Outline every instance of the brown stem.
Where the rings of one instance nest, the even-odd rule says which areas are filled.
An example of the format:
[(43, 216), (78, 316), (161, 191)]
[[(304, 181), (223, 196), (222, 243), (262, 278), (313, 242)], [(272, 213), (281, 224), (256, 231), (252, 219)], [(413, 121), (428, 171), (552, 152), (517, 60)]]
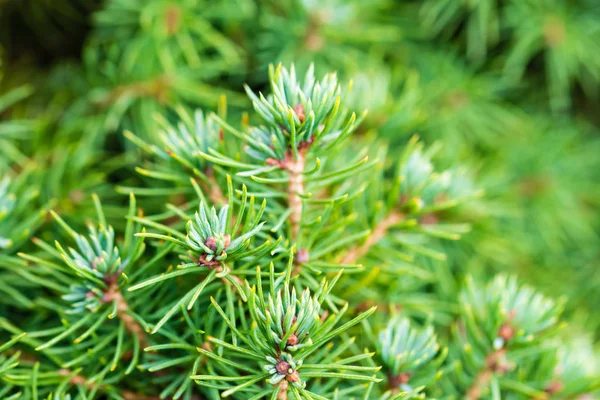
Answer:
[(291, 234), (292, 240), (296, 240), (299, 232), (302, 215), (302, 208), (303, 206), (301, 197), (298, 195), (304, 193), (304, 185), (302, 173), (304, 172), (305, 164), (305, 155), (303, 151), (299, 151), (297, 159), (292, 156), (294, 155), (286, 156), (286, 167), (289, 172), (289, 183), (287, 192), (288, 200), (288, 204), (291, 210), (289, 218), (291, 229)]
[(506, 348), (501, 348), (488, 355), (486, 359), (484, 368), (478, 373), (472, 385), (467, 392), (465, 398), (468, 400), (478, 400), (482, 395), (483, 390), (487, 388), (494, 374), (503, 374), (508, 371), (508, 363), (506, 359)]
[(356, 246), (348, 251), (342, 259), (341, 264), (352, 264), (368, 253), (371, 248), (383, 238), (391, 227), (399, 223), (404, 219), (404, 215), (395, 210), (393, 210), (390, 214), (376, 225), (367, 239), (361, 246)]
[(287, 394), (288, 390), (288, 383), (284, 378), (279, 384), (279, 388), (277, 398), (277, 400), (287, 400), (288, 398)]
[(104, 294), (103, 301), (108, 302), (115, 301), (117, 305), (117, 315), (125, 325), (125, 328), (139, 339), (140, 344), (142, 348), (145, 347), (146, 341), (146, 334), (142, 326), (128, 313), (129, 307), (120, 290), (116, 282), (109, 284), (109, 289)]

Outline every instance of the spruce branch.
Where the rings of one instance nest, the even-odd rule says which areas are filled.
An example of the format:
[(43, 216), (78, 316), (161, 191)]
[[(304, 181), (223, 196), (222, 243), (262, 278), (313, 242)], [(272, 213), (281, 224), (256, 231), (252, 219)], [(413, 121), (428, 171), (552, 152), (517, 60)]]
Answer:
[[(306, 177), (319, 171), (320, 162), (317, 157), (315, 169), (310, 171), (305, 170), (309, 159), (336, 146), (349, 136), (359, 123), (354, 113), (349, 116), (347, 111), (342, 108), (342, 91), (335, 75), (331, 74), (319, 81), (315, 79), (312, 66), (308, 71), (303, 82), (297, 78), (294, 65), (288, 70), (280, 66), (269, 68), (269, 73), (271, 93), (265, 97), (262, 93), (256, 94), (247, 86), (246, 90), (263, 125), (249, 127), (245, 132), (239, 131), (217, 116), (213, 115), (224, 130), (247, 144), (246, 153), (259, 164), (244, 163), (230, 158), (213, 149), (200, 153), (206, 160), (219, 165), (241, 169), (236, 175), (242, 177), (247, 176), (271, 190), (275, 190), (287, 199), (287, 219), (290, 239), (295, 243), (298, 239), (307, 205), (305, 204), (312, 194), (308, 192), (306, 183), (310, 180), (316, 181), (318, 177)], [(327, 177), (332, 182), (343, 177), (342, 171), (322, 178), (324, 183)], [(274, 179), (259, 177), (260, 174), (275, 175)]]
[[(218, 149), (223, 147), (222, 132), (213, 117), (204, 115), (201, 110), (197, 110), (192, 114), (182, 107), (176, 107), (175, 111), (179, 118), (179, 123), (174, 126), (161, 116), (154, 117), (161, 128), (158, 141), (150, 142), (145, 140), (128, 131), (124, 132), (125, 137), (144, 152), (153, 158), (153, 162), (149, 168), (137, 168), (136, 170), (139, 174), (173, 184), (173, 183), (186, 184), (192, 178), (198, 182), (211, 204), (221, 206), (227, 203), (228, 199), (222, 193), (213, 165), (200, 156), (210, 149)], [(120, 188), (121, 191), (130, 190), (143, 193), (144, 189), (126, 188)]]
[[(115, 244), (115, 236), (113, 228), (107, 225), (98, 197), (94, 196), (98, 214), (99, 224), (98, 229), (89, 224), (91, 245), (86, 238), (72, 230), (56, 213), (52, 212), (53, 216), (78, 244), (79, 251), (72, 249), (67, 253), (57, 241), (56, 245), (64, 261), (79, 275), (89, 278), (91, 282), (78, 286), (71, 286), (71, 294), (62, 297), (74, 303), (73, 313), (81, 312), (85, 308), (96, 312), (104, 304), (114, 304), (115, 312), (108, 315), (108, 317), (117, 316), (124, 324), (126, 330), (136, 337), (142, 347), (146, 344), (145, 330), (130, 314), (130, 308), (122, 293), (123, 287), (119, 282), (121, 275), (125, 273), (131, 263), (137, 260), (143, 251), (143, 241), (138, 239), (136, 243), (131, 243), (131, 236), (128, 237), (128, 244), (136, 247), (123, 249), (125, 258), (123, 261)], [(131, 194), (130, 199), (130, 219), (135, 211), (135, 198)], [(133, 224), (130, 220), (128, 235), (132, 235)], [(95, 282), (100, 286), (94, 286)]]
[(387, 216), (377, 223), (366, 240), (361, 246), (352, 248), (346, 252), (340, 262), (344, 264), (353, 264), (369, 253), (370, 249), (388, 234), (388, 230), (404, 220), (404, 215), (393, 209)]
[[(343, 0), (225, 1), (107, 0), (93, 14), (80, 65), (53, 66), (48, 74), (27, 70), (27, 43), (21, 65), (10, 56), (0, 108), (0, 400), (166, 399), (185, 400), (232, 398), (243, 400), (360, 399), (567, 399), (598, 394), (598, 368), (593, 366), (595, 340), (579, 330), (597, 327), (597, 318), (578, 304), (593, 305), (597, 191), (597, 130), (585, 123), (598, 75), (594, 0), (579, 0), (567, 8), (557, 0), (373, 2)], [(550, 294), (560, 290), (582, 300), (570, 304), (568, 328), (559, 321), (563, 305), (495, 271), (506, 267)], [(536, 105), (545, 94), (528, 71), (545, 62), (552, 110), (564, 110), (560, 120)], [(426, 146), (417, 139), (403, 140), (415, 130), (445, 143)], [(320, 75), (329, 64), (339, 67), (339, 76), (358, 80), (343, 88), (335, 74)], [(463, 41), (473, 69), (461, 61), (463, 46), (441, 46), (440, 40)], [(46, 12), (81, 5), (79, 0), (59, 0), (55, 7), (38, 6)], [(486, 183), (474, 185), (471, 171), (454, 164), (476, 165)], [(267, 79), (254, 75), (273, 59), (295, 63), (270, 67)], [(245, 94), (229, 90), (241, 80), (248, 82)], [(489, 199), (476, 202), (482, 186), (493, 192)], [(576, 123), (568, 112), (569, 99), (578, 105)], [(54, 224), (44, 218), (46, 208), (53, 208)], [(441, 35), (435, 42), (418, 25)], [(494, 75), (497, 66), (504, 66), (505, 80)], [(369, 118), (351, 110), (374, 109)], [(33, 85), (18, 86), (34, 75)], [(234, 107), (227, 111), (223, 92)], [(461, 280), (475, 271), (478, 279)]]
[(462, 354), (470, 368), (479, 365), (479, 369), (475, 371), (470, 386), (464, 391), (466, 398), (474, 400), (483, 397), (487, 392), (493, 380), (500, 379), (509, 373), (527, 352), (523, 350), (539, 345), (555, 334), (559, 328), (558, 319), (562, 307), (526, 286), (519, 285), (514, 278), (499, 276), (484, 288), (477, 286), (470, 278), (461, 294), (461, 303), (465, 310), (463, 325), (464, 332), (458, 334), (459, 343), (466, 339), (475, 340), (481, 347), (475, 348), (468, 344), (459, 344), (459, 346), (468, 346), (469, 351)]
[(137, 320), (129, 314), (130, 308), (128, 304), (116, 282), (112, 282), (104, 294), (103, 301), (108, 302), (115, 302), (117, 309), (117, 317), (123, 321), (126, 329), (132, 334), (136, 336), (142, 348), (146, 346), (147, 343), (146, 332)]
[[(300, 229), (303, 212), (304, 179), (306, 156), (313, 146), (320, 146), (320, 141), (330, 137), (337, 142), (350, 132), (350, 127), (354, 125), (355, 115), (351, 116), (344, 131), (329, 133), (330, 128), (334, 126), (340, 105), (341, 90), (334, 75), (327, 76), (322, 82), (315, 82), (313, 68), (309, 68), (303, 83), (297, 81), (294, 66), (288, 71), (279, 65), (275, 70), (271, 65), (269, 71), (272, 93), (267, 99), (261, 93), (259, 98), (247, 86), (246, 90), (252, 101), (255, 109), (267, 125), (267, 128), (251, 128), (250, 133), (255, 139), (248, 143), (255, 148), (248, 151), (251, 156), (265, 159), (266, 164), (276, 166), (288, 172), (287, 195), (291, 240), (296, 241)], [(260, 129), (268, 129), (273, 135), (270, 139), (266, 131)], [(264, 146), (270, 141), (269, 149)]]
[[(228, 177), (228, 204), (222, 207), (218, 213), (214, 207), (210, 209), (201, 201), (198, 209), (193, 216), (188, 216), (180, 209), (177, 214), (183, 216), (187, 222), (185, 235), (169, 227), (144, 218), (137, 218), (136, 220), (165, 233), (141, 232), (135, 236), (156, 239), (174, 244), (186, 263), (180, 265), (176, 271), (160, 274), (130, 287), (128, 291), (136, 291), (157, 284), (162, 284), (171, 279), (188, 274), (201, 275), (200, 282), (183, 296), (177, 299), (163, 317), (155, 326), (152, 333), (156, 333), (183, 305), (190, 311), (206, 288), (214, 290), (210, 285), (214, 280), (219, 279), (233, 286), (242, 300), (246, 302), (247, 296), (243, 281), (236, 273), (236, 264), (250, 257), (260, 257), (274, 250), (282, 240), (272, 240), (269, 236), (261, 245), (253, 246), (253, 239), (259, 235), (265, 222), (261, 220), (267, 204), (265, 199), (261, 204), (260, 208), (256, 209), (254, 196), (248, 196), (247, 189), (243, 185), (239, 206), (235, 215), (232, 210), (234, 197), (231, 179)], [(198, 194), (200, 189), (196, 187)]]
[[(481, 191), (474, 188), (463, 172), (459, 170), (436, 172), (432, 159), (437, 147), (433, 147), (426, 151), (415, 135), (409, 142), (395, 167), (395, 179), (393, 185), (386, 187), (386, 193), (378, 193), (377, 203), (372, 206), (381, 209), (377, 214), (371, 230), (362, 245), (353, 247), (341, 255), (340, 262), (346, 264), (354, 264), (367, 255), (371, 249), (385, 241), (391, 241), (405, 246), (408, 250), (429, 256), (443, 258), (444, 254), (438, 255), (423, 246), (415, 245), (408, 235), (404, 236), (401, 232), (414, 232), (425, 236), (457, 240), (465, 229), (456, 224), (445, 224), (439, 217), (445, 217), (451, 209), (455, 209), (481, 195)], [(411, 259), (410, 253), (405, 258)], [(398, 251), (396, 247), (390, 251)]]
[(397, 317), (392, 318), (384, 330), (379, 333), (377, 344), (380, 356), (387, 370), (388, 387), (389, 391), (387, 397), (403, 392), (410, 392), (422, 385), (429, 384), (433, 376), (437, 375), (436, 366), (440, 365), (445, 357), (443, 353), (435, 363), (431, 361), (440, 349), (432, 327), (421, 330), (411, 326), (410, 320)]
[[(76, 244), (76, 248), (65, 249), (57, 240), (55, 249), (39, 239), (34, 240), (36, 244), (51, 257), (61, 259), (63, 265), (41, 258), (26, 254), (19, 255), (36, 266), (30, 273), (39, 275), (39, 283), (51, 277), (57, 281), (54, 285), (48, 284), (49, 288), (58, 292), (67, 304), (64, 322), (66, 329), (50, 330), (52, 338), (35, 345), (36, 350), (47, 352), (66, 338), (74, 338), (73, 345), (92, 350), (97, 346), (93, 337), (108, 329), (106, 321), (116, 317), (119, 321), (118, 328), (108, 330), (107, 344), (113, 342), (116, 346), (111, 362), (107, 366), (106, 372), (115, 370), (119, 361), (128, 349), (134, 353), (125, 374), (130, 374), (137, 362), (139, 349), (147, 345), (146, 329), (143, 325), (143, 321), (132, 311), (129, 300), (124, 295), (127, 274), (138, 261), (144, 252), (144, 240), (134, 238), (135, 225), (133, 219), (137, 207), (134, 196), (130, 196), (129, 214), (123, 243), (117, 243), (114, 229), (108, 224), (98, 197), (94, 195), (93, 199), (96, 207), (98, 223), (88, 223), (89, 237), (78, 233), (52, 210), (52, 215), (61, 227)], [(90, 362), (89, 355), (78, 356), (62, 365), (69, 367)], [(39, 333), (41, 337), (49, 335), (46, 333)]]
[[(239, 371), (244, 371), (243, 382), (237, 385), (231, 371), (219, 367), (220, 375), (195, 375), (191, 377), (201, 385), (210, 385), (210, 381), (222, 384), (224, 398), (239, 391), (249, 396), (257, 394), (251, 385), (263, 381), (271, 385), (267, 392), (274, 398), (287, 399), (290, 394), (296, 397), (310, 397), (314, 394), (307, 390), (307, 379), (321, 377), (335, 379), (378, 382), (379, 379), (365, 374), (378, 372), (379, 367), (352, 365), (349, 358), (346, 363), (342, 360), (332, 363), (326, 363), (327, 356), (318, 350), (327, 343), (366, 318), (374, 312), (374, 308), (363, 313), (341, 326), (334, 328), (346, 309), (342, 309), (339, 315), (324, 316), (320, 305), (329, 294), (338, 279), (339, 275), (330, 283), (323, 280), (316, 294), (312, 296), (307, 289), (298, 299), (295, 289), (290, 287), (293, 262), (289, 262), (286, 273), (282, 276), (275, 273), (272, 265), (269, 274), (271, 286), (266, 297), (260, 279), (256, 280), (258, 285), (251, 288), (248, 302), (252, 321), (247, 332), (241, 332), (213, 298), (213, 305), (230, 329), (233, 336), (239, 341), (239, 345), (231, 344), (209, 336), (209, 340), (231, 358), (226, 359), (215, 353), (198, 348), (197, 351), (215, 360), (220, 360)], [(234, 361), (236, 356), (254, 359), (256, 366), (246, 366)], [(259, 278), (262, 272), (257, 268), (256, 274)], [(314, 362), (309, 365), (305, 361)]]
[(476, 375), (472, 385), (468, 390), (465, 396), (466, 400), (479, 400), (484, 392), (489, 387), (491, 379), (496, 375), (501, 375), (509, 371), (510, 365), (506, 359), (506, 349), (502, 348), (486, 356), (484, 368)]

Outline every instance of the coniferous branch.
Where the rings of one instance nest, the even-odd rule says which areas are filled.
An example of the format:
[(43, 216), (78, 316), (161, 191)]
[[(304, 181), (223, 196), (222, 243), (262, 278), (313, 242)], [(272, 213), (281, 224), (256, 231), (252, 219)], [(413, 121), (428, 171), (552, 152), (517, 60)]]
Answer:
[[(315, 82), (312, 65), (309, 69), (303, 83), (297, 82), (296, 73), (293, 66), (289, 72), (279, 66), (275, 69), (271, 66), (269, 71), (272, 95), (266, 98), (261, 94), (259, 99), (247, 86), (246, 90), (253, 102), (254, 107), (266, 126), (251, 128), (248, 143), (254, 148), (247, 150), (251, 156), (288, 172), (287, 199), (290, 211), (289, 220), (292, 240), (296, 239), (300, 229), (300, 222), (302, 218), (302, 200), (301, 196), (305, 195), (303, 174), (305, 173), (306, 153), (314, 146), (325, 146), (329, 143), (338, 142), (350, 133), (356, 118), (354, 114), (345, 122), (343, 116), (337, 117), (341, 99), (341, 90), (334, 75), (327, 76), (322, 82)], [(344, 130), (337, 132), (330, 132), (331, 127), (345, 124)]]
[[(264, 224), (261, 220), (267, 201), (263, 201), (260, 209), (255, 209), (253, 195), (248, 201), (247, 190), (243, 187), (238, 213), (234, 215), (228, 204), (217, 213), (214, 207), (209, 211), (205, 204), (201, 203), (198, 210), (193, 217), (186, 217), (186, 226), (187, 236), (166, 226), (144, 219), (137, 220), (169, 235), (154, 233), (139, 233), (135, 235), (172, 242), (183, 252), (182, 257), (187, 263), (182, 264), (177, 271), (172, 272), (151, 278), (129, 288), (128, 291), (134, 291), (186, 274), (208, 273), (197, 285), (175, 303), (153, 329), (154, 334), (184, 305), (190, 310), (201, 294), (214, 280), (219, 279), (233, 286), (240, 297), (246, 301), (246, 291), (241, 280), (236, 274), (234, 263), (248, 257), (259, 257), (270, 252), (279, 245), (280, 240), (273, 241), (269, 238), (260, 245), (250, 247), (252, 240), (261, 230)], [(233, 204), (233, 189), (229, 179), (228, 197)], [(181, 210), (178, 215), (186, 216)], [(200, 189), (196, 186), (197, 192), (201, 193)]]
[[(36, 346), (36, 351), (52, 352), (51, 348), (68, 337), (75, 337), (73, 343), (82, 347), (96, 349), (93, 337), (101, 332), (106, 321), (115, 318), (119, 320), (118, 329), (108, 336), (109, 340), (116, 340), (116, 349), (108, 368), (115, 370), (118, 362), (128, 350), (133, 353), (126, 374), (130, 373), (136, 366), (140, 349), (147, 345), (145, 322), (132, 310), (124, 293), (128, 273), (144, 252), (144, 244), (142, 239), (137, 239), (133, 236), (135, 227), (132, 219), (136, 210), (135, 197), (130, 196), (129, 217), (122, 246), (117, 243), (114, 230), (107, 222), (98, 197), (94, 196), (98, 221), (97, 225), (92, 223), (88, 225), (89, 239), (73, 230), (63, 219), (53, 212), (54, 218), (76, 244), (77, 248), (65, 248), (56, 240), (56, 251), (49, 245), (39, 239), (34, 240), (36, 244), (54, 257), (62, 261), (63, 265), (28, 254), (19, 254), (22, 258), (39, 267), (31, 273), (39, 275), (39, 280), (52, 277), (58, 281), (54, 283), (49, 282), (43, 285), (60, 293), (62, 298), (69, 306), (63, 313), (67, 330), (39, 332), (39, 337), (54, 336)], [(66, 366), (84, 365), (90, 361), (84, 355), (62, 365)], [(126, 331), (130, 338), (125, 339)]]
[[(223, 371), (223, 375), (195, 375), (191, 377), (203, 385), (205, 380), (219, 382), (224, 386), (215, 386), (225, 389), (222, 396), (226, 397), (239, 391), (250, 390), (251, 385), (264, 380), (270, 385), (254, 395), (264, 393), (272, 398), (287, 399), (289, 392), (297, 398), (301, 396), (318, 398), (322, 397), (306, 388), (308, 379), (315, 378), (343, 379), (378, 382), (376, 378), (362, 374), (366, 372), (376, 372), (380, 367), (356, 366), (350, 364), (351, 360), (366, 359), (370, 354), (358, 358), (354, 357), (334, 363), (328, 362), (330, 358), (318, 350), (329, 341), (363, 320), (375, 311), (374, 307), (341, 326), (334, 328), (347, 308), (343, 307), (340, 313), (328, 316), (323, 312), (320, 305), (333, 287), (339, 275), (330, 284), (323, 280), (319, 290), (312, 298), (308, 289), (303, 292), (298, 300), (294, 287), (290, 290), (292, 263), (290, 262), (284, 276), (277, 277), (272, 266), (270, 272), (271, 287), (266, 298), (260, 279), (256, 279), (259, 285), (250, 289), (249, 305), (252, 322), (246, 335), (239, 331), (214, 299), (213, 304), (240, 344), (230, 344), (214, 338), (208, 338), (215, 345), (224, 347), (231, 358), (237, 354), (254, 359), (258, 365), (250, 368), (230, 360), (221, 360), (235, 369), (247, 372), (242, 383), (234, 386), (228, 382), (240, 381)], [(198, 351), (213, 359), (221, 359), (218, 355), (199, 348)], [(257, 277), (260, 278), (260, 269), (257, 269)]]
[[(367, 254), (373, 246), (377, 245), (379, 241), (387, 237), (389, 231), (395, 227), (407, 230), (413, 230), (428, 235), (451, 239), (458, 239), (460, 231), (453, 231), (452, 226), (444, 227), (435, 223), (437, 214), (457, 206), (473, 198), (481, 195), (481, 191), (475, 189), (463, 178), (460, 170), (435, 173), (431, 160), (435, 147), (429, 151), (423, 151), (422, 146), (417, 137), (413, 137), (400, 157), (396, 167), (394, 183), (384, 199), (386, 208), (382, 210), (382, 218), (376, 222), (370, 234), (362, 245), (352, 248), (344, 254), (341, 262), (352, 264)], [(412, 250), (418, 249), (412, 245)], [(405, 243), (411, 248), (410, 243)]]
[[(112, 304), (112, 310), (108, 318), (118, 317), (123, 323), (126, 330), (136, 337), (139, 345), (143, 347), (146, 341), (144, 329), (130, 314), (130, 308), (122, 293), (122, 286), (119, 282), (130, 267), (143, 253), (144, 245), (142, 239), (132, 243), (133, 223), (130, 221), (127, 227), (126, 237), (122, 256), (115, 244), (115, 236), (114, 229), (107, 225), (99, 200), (96, 196), (95, 199), (99, 223), (97, 228), (93, 225), (89, 225), (90, 235), (90, 241), (73, 231), (57, 214), (53, 213), (54, 217), (76, 242), (78, 246), (78, 251), (70, 248), (68, 253), (57, 241), (56, 246), (63, 260), (77, 275), (90, 279), (81, 286), (72, 285), (70, 294), (63, 296), (63, 299), (73, 303), (72, 313), (80, 313), (86, 309), (97, 312), (103, 304)], [(129, 218), (132, 218), (136, 208), (135, 199), (131, 195)]]
[[(23, 62), (9, 57), (0, 97), (0, 182), (8, 176), (8, 188), (0, 198), (0, 236), (12, 245), (0, 249), (0, 398), (87, 400), (261, 398), (327, 399), (492, 398), (525, 399), (575, 398), (600, 391), (593, 346), (581, 331), (598, 329), (593, 307), (597, 282), (594, 272), (597, 236), (596, 146), (593, 110), (597, 73), (593, 54), (596, 10), (590, 0), (577, 0), (567, 7), (559, 1), (404, 2), (227, 0), (223, 1), (110, 0), (98, 8), (79, 61), (31, 69), (29, 44), (23, 43)], [(313, 78), (311, 63), (318, 76), (334, 67), (343, 79), (354, 79), (352, 92), (343, 91), (334, 77)], [(557, 320), (562, 308), (549, 298), (561, 292), (572, 297), (564, 314), (568, 327)], [(546, 295), (507, 278), (491, 276), (504, 269)], [(51, 207), (68, 232), (60, 226), (41, 217)], [(89, 236), (85, 225), (94, 208), (101, 210)], [(293, 60), (295, 68), (272, 67), (267, 75), (267, 63)], [(545, 110), (548, 92), (552, 108), (565, 114), (562, 120)], [(136, 194), (138, 202), (128, 209), (122, 194)], [(418, 131), (430, 147), (406, 138)], [(350, 110), (370, 109), (369, 117), (355, 117)], [(104, 207), (88, 194), (98, 192)], [(547, 79), (534, 74), (542, 66)]]
[(465, 316), (457, 328), (456, 337), (456, 349), (464, 360), (463, 365), (467, 374), (472, 374), (464, 395), (469, 399), (480, 399), (489, 391), (497, 392), (505, 375), (509, 374), (523, 357), (527, 357), (528, 349), (533, 349), (555, 334), (559, 327), (558, 320), (562, 307), (526, 286), (520, 286), (515, 279), (502, 276), (498, 276), (484, 288), (476, 285), (470, 279), (461, 294), (461, 301)]
[(385, 329), (379, 333), (378, 338), (379, 353), (387, 373), (388, 389), (381, 398), (393, 398), (401, 392), (412, 393), (417, 393), (421, 391), (425, 384), (429, 384), (439, 373), (437, 369), (445, 359), (445, 353), (441, 354), (437, 361), (433, 362), (433, 357), (438, 353), (439, 347), (432, 326), (422, 331), (412, 327), (409, 320), (396, 317), (390, 321)]
[[(204, 192), (208, 194), (208, 199), (212, 204), (219, 205), (226, 204), (227, 200), (223, 195), (215, 176), (215, 172), (211, 164), (202, 158), (199, 154), (207, 152), (209, 148), (220, 148), (220, 144), (222, 132), (212, 117), (204, 115), (202, 111), (198, 110), (192, 115), (182, 108), (178, 108), (177, 112), (181, 120), (175, 127), (170, 125), (166, 120), (161, 119), (160, 123), (164, 129), (160, 134), (160, 146), (151, 144), (134, 135), (130, 132), (125, 132), (126, 137), (145, 152), (155, 157), (158, 164), (148, 168), (137, 168), (137, 172), (142, 175), (170, 182), (189, 182), (190, 175), (199, 180)], [(121, 188), (121, 191), (132, 190), (140, 194), (145, 194), (144, 189), (128, 188)], [(164, 160), (173, 159), (173, 165), (162, 165)]]
[[(339, 190), (339, 194), (330, 197), (326, 193), (314, 200), (312, 191), (322, 192), (325, 185), (331, 185), (355, 173), (371, 168), (375, 163), (363, 158), (353, 161), (349, 167), (335, 168), (330, 172), (322, 170), (320, 155), (335, 150), (356, 128), (358, 123), (355, 113), (350, 114), (342, 107), (343, 99), (340, 87), (334, 75), (326, 76), (321, 82), (314, 79), (313, 68), (309, 68), (303, 83), (299, 80), (293, 67), (289, 71), (280, 66), (270, 68), (272, 94), (267, 96), (257, 95), (247, 90), (256, 111), (263, 125), (248, 127), (242, 132), (215, 115), (225, 133), (247, 144), (246, 152), (252, 161), (246, 163), (231, 159), (211, 148), (208, 153), (202, 153), (202, 157), (216, 165), (242, 170), (233, 176), (243, 182), (250, 177), (248, 184), (258, 189), (257, 193), (267, 197), (286, 198), (286, 204), (275, 204), (283, 215), (272, 223), (276, 226), (271, 231), (279, 231), (298, 246), (298, 272), (301, 264), (321, 262), (317, 256), (325, 255), (325, 250), (313, 252), (309, 246), (314, 246), (319, 229), (323, 229), (331, 210), (327, 210), (323, 215), (316, 214), (312, 232), (305, 232), (300, 222), (306, 215), (315, 213), (324, 206), (334, 209), (360, 195), (365, 187), (350, 193), (344, 188)], [(313, 159), (314, 167), (307, 167)]]

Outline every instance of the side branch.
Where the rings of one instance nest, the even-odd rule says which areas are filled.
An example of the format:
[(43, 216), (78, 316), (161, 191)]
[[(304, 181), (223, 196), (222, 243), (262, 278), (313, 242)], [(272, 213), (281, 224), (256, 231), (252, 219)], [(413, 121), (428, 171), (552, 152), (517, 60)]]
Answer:
[(127, 311), (129, 311), (129, 307), (116, 283), (112, 283), (107, 291), (105, 292), (103, 300), (105, 302), (110, 302), (115, 301), (117, 305), (117, 315), (125, 325), (125, 328), (131, 333), (137, 337), (142, 348), (143, 348), (147, 340), (146, 334), (143, 328)]
[(484, 391), (488, 386), (494, 374), (503, 374), (508, 371), (509, 367), (506, 357), (506, 348), (502, 348), (488, 355), (486, 359), (484, 368), (478, 373), (472, 385), (467, 392), (465, 398), (468, 400), (476, 400), (480, 399)]
[(376, 225), (371, 233), (367, 238), (363, 245), (354, 247), (348, 251), (341, 261), (342, 264), (353, 264), (369, 252), (371, 248), (379, 242), (383, 238), (384, 238), (390, 228), (399, 223), (404, 219), (404, 215), (394, 210), (389, 215), (382, 220)]

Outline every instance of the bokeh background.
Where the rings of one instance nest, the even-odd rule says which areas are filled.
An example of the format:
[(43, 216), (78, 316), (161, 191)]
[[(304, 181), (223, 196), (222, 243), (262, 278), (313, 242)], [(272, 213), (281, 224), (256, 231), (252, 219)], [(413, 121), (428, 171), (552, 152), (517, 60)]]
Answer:
[(318, 73), (337, 71), (343, 81), (353, 80), (353, 107), (370, 109), (359, 134), (389, 142), (398, 154), (411, 136), (418, 133), (428, 145), (439, 141), (438, 163), (465, 165), (476, 172), (475, 180), (487, 195), (466, 213), (475, 228), (458, 244), (440, 244), (448, 254), (447, 262), (452, 275), (488, 276), (497, 271), (513, 273), (553, 297), (566, 296), (568, 319), (597, 338), (600, 331), (600, 220), (597, 209), (600, 204), (600, 103), (598, 99), (600, 78), (600, 3), (596, 0), (221, 0), (0, 0), (0, 171), (24, 171), (19, 184), (39, 186), (38, 205), (50, 204), (61, 213), (87, 213), (91, 191), (101, 194), (109, 217), (122, 217), (123, 196), (114, 190), (114, 185), (129, 185), (140, 179), (133, 170), (137, 155), (123, 136), (124, 129), (151, 140), (160, 129), (160, 119), (174, 119), (177, 107), (216, 109), (223, 94), (227, 99), (229, 116), (235, 119), (249, 104), (242, 90), (245, 82), (258, 91), (266, 85), (268, 63), (293, 63), (302, 72), (313, 62)]

